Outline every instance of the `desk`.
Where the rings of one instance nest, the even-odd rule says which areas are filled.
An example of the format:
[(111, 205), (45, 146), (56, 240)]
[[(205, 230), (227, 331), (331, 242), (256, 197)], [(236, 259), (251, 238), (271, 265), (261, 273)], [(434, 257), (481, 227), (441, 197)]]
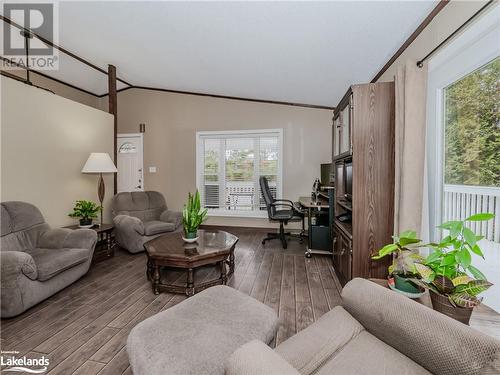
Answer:
[[(332, 244), (331, 237), (331, 219), (326, 220), (323, 222), (327, 225), (315, 225), (321, 216), (330, 215), (330, 205), (328, 200), (320, 196), (317, 202), (310, 197), (299, 197), (299, 204), (303, 209), (307, 210), (308, 226), (308, 247), (304, 255), (309, 258), (313, 254), (332, 255), (331, 251), (325, 249), (331, 249)], [(321, 247), (321, 249), (315, 248), (317, 247)]]

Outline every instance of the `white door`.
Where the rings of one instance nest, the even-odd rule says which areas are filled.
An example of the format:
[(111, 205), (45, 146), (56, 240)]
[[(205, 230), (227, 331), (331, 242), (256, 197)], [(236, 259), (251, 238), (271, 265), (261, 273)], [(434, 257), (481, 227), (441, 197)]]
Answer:
[(143, 191), (143, 141), (142, 134), (118, 134), (117, 139), (117, 167), (118, 171), (117, 176), (117, 191), (120, 192)]

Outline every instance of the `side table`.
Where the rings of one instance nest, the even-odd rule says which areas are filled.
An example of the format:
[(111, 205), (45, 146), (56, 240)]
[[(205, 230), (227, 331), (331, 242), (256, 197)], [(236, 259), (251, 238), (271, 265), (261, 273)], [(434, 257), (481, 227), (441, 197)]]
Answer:
[[(98, 262), (102, 260), (110, 258), (114, 256), (114, 251), (115, 243), (113, 237), (113, 232), (114, 228), (113, 224), (97, 224), (89, 229), (91, 229), (97, 232), (98, 238), (93, 258), (93, 262)], [(72, 225), (64, 227), (72, 230), (81, 229), (78, 225)]]

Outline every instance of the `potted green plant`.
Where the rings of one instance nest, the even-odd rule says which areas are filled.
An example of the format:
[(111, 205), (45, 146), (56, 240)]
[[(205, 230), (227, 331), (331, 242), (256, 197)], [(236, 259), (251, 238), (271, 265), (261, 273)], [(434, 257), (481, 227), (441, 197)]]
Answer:
[(421, 240), (417, 238), (417, 235), (415, 231), (405, 231), (396, 236), (395, 234), (393, 237), (394, 242), (385, 246), (379, 250), (377, 255), (373, 256), (372, 259), (377, 260), (390, 255), (394, 257), (392, 263), (388, 268), (389, 274), (394, 277), (394, 284), (395, 288), (403, 292), (415, 294), (421, 292), (420, 288), (409, 280), (419, 277), (415, 264), (424, 260), (422, 256), (418, 254), (417, 250)]
[(92, 219), (97, 218), (97, 214), (101, 209), (101, 207), (95, 203), (91, 201), (81, 200), (76, 201), (76, 202), (72, 212), (68, 216), (75, 218), (80, 218), (79, 223), (80, 227), (92, 227)]
[(484, 237), (475, 234), (466, 224), (470, 222), (491, 220), (495, 216), (490, 213), (480, 213), (471, 216), (463, 221), (449, 221), (442, 224), (438, 227), (447, 231), (447, 235), (438, 243), (427, 244), (432, 250), (422, 264), (416, 264), (416, 268), (421, 278), (412, 280), (415, 284), (429, 289), (432, 303), (434, 309), (468, 325), (473, 308), (483, 299), (477, 296), (493, 285), (486, 278), (478, 269), (471, 264), (473, 254), (484, 257), (483, 253), (477, 242)]
[(208, 210), (201, 208), (200, 196), (198, 190), (196, 190), (195, 194), (188, 193), (188, 198), (187, 202), (184, 207), (183, 212), (183, 218), (184, 240), (187, 242), (195, 242), (198, 238), (197, 230), (201, 224), (205, 221), (207, 214)]

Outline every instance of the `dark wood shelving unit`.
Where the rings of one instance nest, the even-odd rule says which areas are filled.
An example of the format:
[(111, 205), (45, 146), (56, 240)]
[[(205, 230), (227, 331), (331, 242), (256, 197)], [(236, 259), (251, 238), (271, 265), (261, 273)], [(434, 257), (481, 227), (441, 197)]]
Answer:
[[(386, 278), (389, 259), (375, 261), (370, 258), (379, 248), (390, 242), (393, 230), (394, 190), (394, 82), (355, 85), (351, 86), (334, 111), (332, 133), (333, 145), (332, 162), (335, 178), (335, 219), (333, 225), (333, 259), (335, 271), (343, 285), (354, 277), (373, 278)], [(346, 165), (352, 164), (352, 195), (347, 199), (344, 185)], [(348, 214), (351, 221), (339, 221), (339, 215)]]

